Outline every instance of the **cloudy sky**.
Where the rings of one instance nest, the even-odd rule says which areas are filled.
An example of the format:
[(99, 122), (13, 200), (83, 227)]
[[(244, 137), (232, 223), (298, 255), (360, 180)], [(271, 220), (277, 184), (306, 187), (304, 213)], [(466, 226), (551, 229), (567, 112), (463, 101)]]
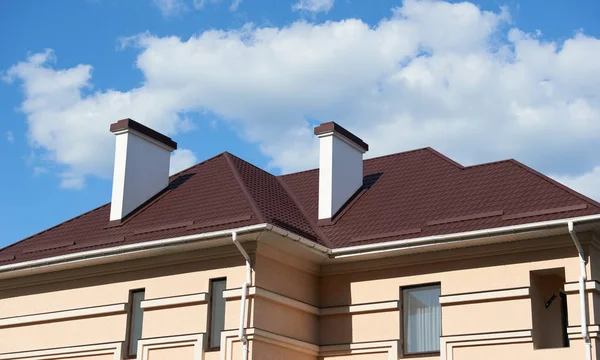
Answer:
[(0, 179), (0, 247), (110, 201), (114, 137), (108, 130), (110, 123), (128, 116), (173, 137), (180, 144), (172, 159), (172, 172), (227, 150), (275, 174), (317, 167), (317, 144), (311, 130), (317, 123), (334, 120), (369, 142), (372, 157), (431, 145), (465, 166), (513, 157), (600, 201), (600, 41), (600, 6), (596, 0), (569, 2), (483, 0), (478, 2), (323, 0), (153, 0), (141, 1), (1, 1), (0, 5), (0, 157), (3, 167)]

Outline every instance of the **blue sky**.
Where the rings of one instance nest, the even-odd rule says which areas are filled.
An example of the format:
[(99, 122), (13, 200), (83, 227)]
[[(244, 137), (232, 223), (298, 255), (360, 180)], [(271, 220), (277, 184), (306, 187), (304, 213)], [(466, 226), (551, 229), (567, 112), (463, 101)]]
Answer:
[(70, 1), (0, 1), (0, 157), (5, 168), (0, 181), (0, 248), (110, 201), (113, 140), (107, 124), (128, 116), (173, 136), (181, 149), (173, 163), (182, 168), (226, 150), (276, 174), (316, 167), (316, 146), (310, 130), (317, 122), (335, 120), (354, 131), (371, 145), (370, 157), (430, 145), (466, 165), (514, 157), (598, 200), (600, 172), (600, 76), (600, 4), (594, 0), (570, 2), (524, 1), (477, 1), (473, 2), (320, 0), (285, 1), (167, 0), (154, 1), (76, 0)]

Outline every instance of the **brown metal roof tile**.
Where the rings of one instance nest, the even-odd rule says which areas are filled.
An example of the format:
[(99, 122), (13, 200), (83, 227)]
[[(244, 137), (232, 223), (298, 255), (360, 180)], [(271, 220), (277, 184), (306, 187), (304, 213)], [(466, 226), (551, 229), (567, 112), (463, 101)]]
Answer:
[[(330, 226), (316, 227), (318, 208), (318, 169), (280, 176), (275, 176), (228, 153), (218, 155), (172, 176), (169, 187), (139, 208), (118, 226), (108, 227), (110, 204), (107, 204), (0, 250), (0, 261), (3, 265), (78, 252), (90, 249), (137, 243), (185, 235), (196, 232), (208, 232), (252, 225), (265, 222), (275, 224), (332, 248), (434, 235), (439, 235), (570, 217), (600, 214), (600, 204), (513, 160), (508, 160), (474, 166), (464, 167), (432, 149), (426, 148), (364, 160), (364, 180), (377, 178), (366, 191), (347, 203)], [(503, 208), (504, 220), (498, 210)]]

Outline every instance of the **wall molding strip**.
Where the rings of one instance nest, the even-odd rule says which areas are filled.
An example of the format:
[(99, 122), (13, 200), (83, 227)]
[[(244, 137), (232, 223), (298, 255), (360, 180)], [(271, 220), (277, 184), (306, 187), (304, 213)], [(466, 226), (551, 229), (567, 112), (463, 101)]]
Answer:
[[(582, 339), (581, 332), (581, 326), (571, 326), (567, 328), (567, 332), (569, 339)], [(588, 325), (588, 333), (591, 338), (599, 338), (600, 330), (600, 325)]]
[(373, 303), (350, 305), (346, 306), (326, 307), (320, 309), (320, 315), (323, 316), (345, 314), (351, 314), (360, 313), (381, 311), (390, 310), (399, 310), (399, 301), (395, 300), (393, 301)]
[(500, 300), (530, 297), (530, 291), (529, 287), (524, 287), (522, 288), (495, 290), (475, 293), (455, 294), (446, 295), (440, 296), (440, 305), (451, 305), (465, 303), (478, 302), (494, 300)]
[(100, 344), (92, 345), (69, 347), (30, 351), (0, 354), (0, 360), (15, 360), (19, 359), (26, 360), (43, 360), (66, 359), (76, 357), (81, 357), (101, 355), (113, 355), (114, 360), (121, 360), (121, 342), (116, 343)]
[(103, 315), (121, 313), (126, 311), (126, 303), (116, 304), (83, 308), (60, 311), (12, 317), (0, 319), (0, 328), (10, 326), (20, 325), (58, 320), (64, 320), (76, 318)]
[(189, 305), (208, 302), (208, 293), (198, 293), (194, 294), (187, 295), (158, 298), (145, 300), (141, 302), (141, 308), (145, 310), (151, 310), (159, 308), (175, 306)]
[[(594, 280), (590, 280), (585, 282), (585, 287), (586, 291), (588, 291), (600, 293), (600, 284), (599, 282)], [(577, 282), (573, 282), (569, 283), (565, 283), (564, 288), (564, 289), (567, 294), (574, 293), (578, 293), (579, 291), (579, 283)]]
[[(391, 310), (399, 310), (399, 301), (396, 300), (384, 302), (360, 304), (351, 305), (320, 308), (286, 296), (272, 292), (262, 288), (254, 286), (248, 289), (248, 297), (254, 297), (266, 299), (276, 303), (291, 307), (298, 310), (319, 316), (324, 316), (382, 311)], [(231, 300), (241, 298), (241, 289), (232, 289), (224, 291), (223, 295), (225, 299)]]
[(466, 335), (444, 336), (440, 337), (440, 360), (453, 360), (453, 348), (461, 346), (475, 346), (511, 343), (532, 342), (533, 340), (531, 330), (521, 330), (519, 331), (514, 331), (491, 333)]
[(138, 348), (137, 353), (139, 357), (141, 355), (140, 360), (148, 360), (150, 351), (156, 349), (194, 346), (194, 355), (193, 360), (202, 360), (204, 357), (204, 333), (198, 333), (196, 334), (161, 337), (148, 339), (140, 339), (138, 342)]
[[(251, 341), (255, 341), (264, 342), (295, 351), (307, 354), (313, 356), (318, 356), (319, 352), (319, 346), (306, 342), (294, 339), (284, 336), (272, 333), (261, 329), (253, 328), (247, 328), (245, 332), (247, 339)], [(220, 360), (232, 360), (233, 356), (232, 352), (233, 344), (239, 342), (237, 330), (230, 330), (221, 332), (221, 349)]]
[(340, 345), (328, 345), (320, 346), (319, 357), (331, 356), (357, 355), (360, 354), (376, 354), (387, 353), (388, 356), (388, 360), (397, 360), (399, 356), (399, 341), (395, 340), (390, 341), (386, 341), (363, 343), (355, 343)]
[[(256, 297), (266, 299), (282, 305), (288, 306), (301, 311), (310, 313), (314, 315), (319, 315), (319, 308), (317, 307), (283, 295), (275, 293), (259, 287), (255, 286), (248, 288), (248, 297)], [(229, 290), (224, 290), (223, 297), (228, 300), (238, 299), (241, 298), (241, 289), (233, 289)]]

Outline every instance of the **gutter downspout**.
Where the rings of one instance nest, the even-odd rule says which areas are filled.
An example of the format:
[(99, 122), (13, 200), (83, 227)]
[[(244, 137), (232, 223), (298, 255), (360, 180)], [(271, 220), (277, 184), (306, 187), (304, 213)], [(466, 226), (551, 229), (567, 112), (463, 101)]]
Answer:
[(247, 339), (244, 334), (244, 324), (246, 316), (246, 300), (248, 289), (252, 282), (251, 275), (252, 271), (250, 261), (250, 257), (242, 246), (237, 240), (237, 232), (231, 232), (232, 240), (235, 245), (245, 259), (246, 263), (246, 280), (242, 286), (241, 300), (240, 317), (240, 324), (238, 334), (238, 338), (242, 344), (242, 360), (248, 360), (248, 343)]
[(584, 251), (578, 238), (575, 230), (573, 221), (568, 221), (568, 230), (575, 245), (578, 251), (580, 259), (580, 270), (579, 285), (581, 325), (581, 333), (585, 343), (586, 349), (586, 360), (592, 360), (591, 341), (588, 332), (586, 310), (585, 283), (587, 279), (586, 270), (586, 263)]

